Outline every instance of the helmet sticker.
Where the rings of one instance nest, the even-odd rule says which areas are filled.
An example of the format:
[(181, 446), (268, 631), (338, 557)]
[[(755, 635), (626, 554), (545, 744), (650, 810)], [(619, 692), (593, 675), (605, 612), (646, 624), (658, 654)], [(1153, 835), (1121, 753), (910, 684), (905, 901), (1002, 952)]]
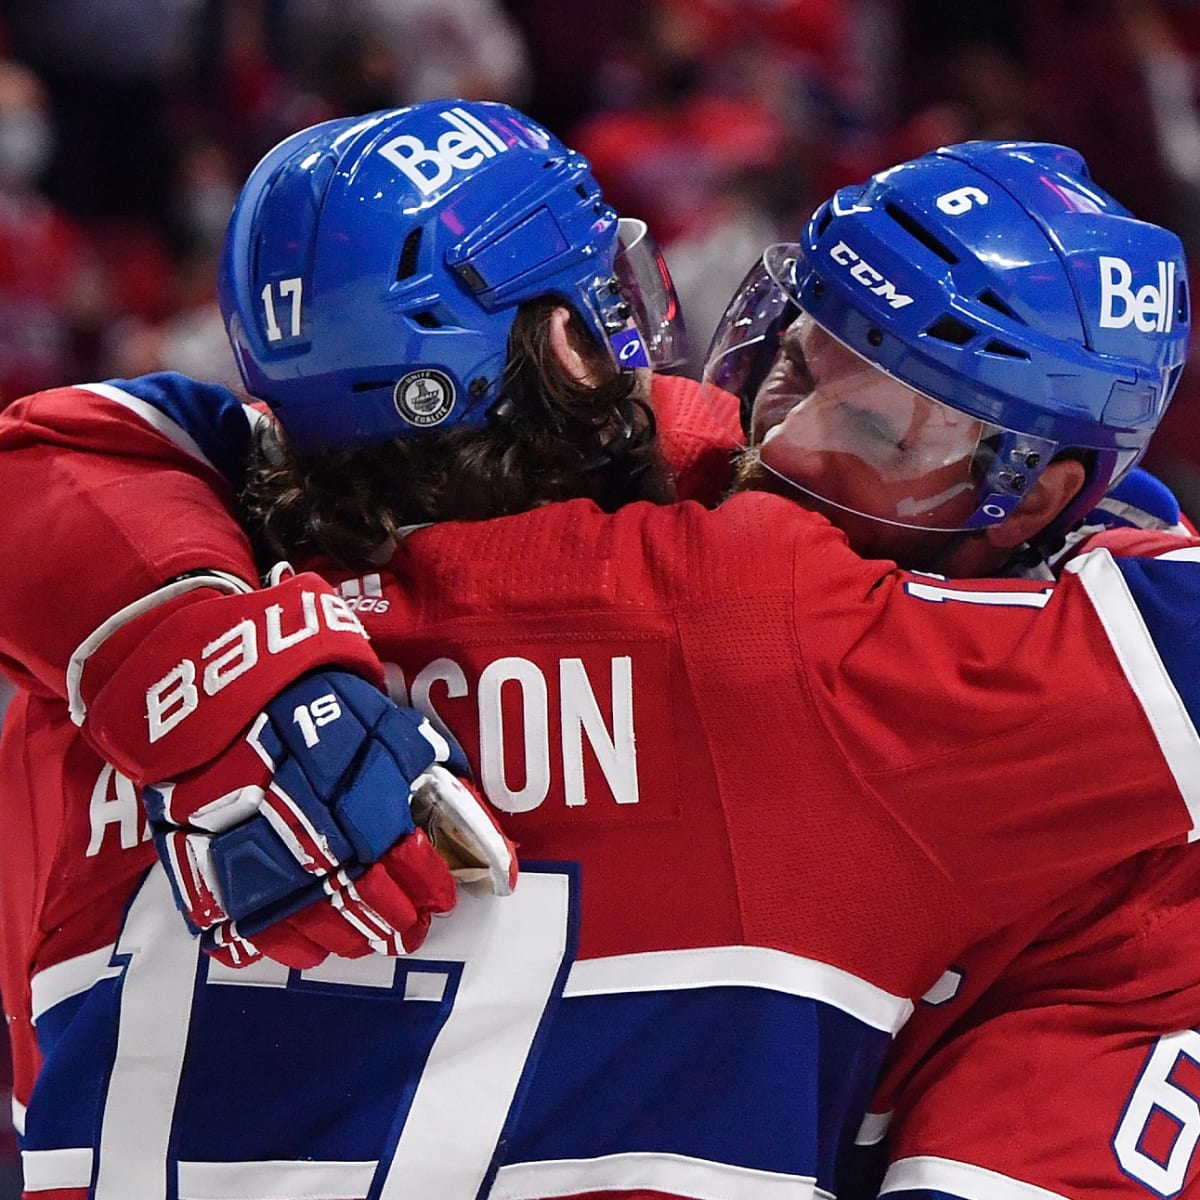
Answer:
[(614, 334), (610, 339), (617, 360), (622, 369), (630, 369), (650, 366), (650, 361), (640, 332), (636, 329), (627, 329)]
[(396, 383), (393, 395), (397, 413), (412, 425), (420, 427), (430, 427), (441, 423), (453, 409), (456, 393), (454, 383), (448, 375), (438, 370), (425, 369), (406, 374)]
[(416, 134), (401, 133), (379, 148), (378, 153), (400, 170), (421, 193), (423, 197), (428, 197), (444, 186), (456, 172), (469, 170), (509, 149), (507, 144), (475, 115), (461, 106), (437, 114), (451, 129), (438, 136), (435, 146), (428, 146)]
[(1172, 261), (1157, 260), (1158, 287), (1148, 283), (1133, 292), (1133, 269), (1124, 259), (1114, 256), (1099, 256), (1102, 292), (1099, 324), (1103, 327), (1119, 329), (1134, 323), (1141, 332), (1171, 332), (1173, 323), (1176, 263)]

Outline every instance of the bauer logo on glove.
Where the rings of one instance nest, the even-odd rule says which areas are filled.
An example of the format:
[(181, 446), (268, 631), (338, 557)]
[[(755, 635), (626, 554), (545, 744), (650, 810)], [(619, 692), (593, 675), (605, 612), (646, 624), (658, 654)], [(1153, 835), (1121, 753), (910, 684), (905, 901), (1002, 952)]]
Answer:
[(503, 895), (511, 891), (517, 870), (513, 849), (476, 795), (455, 777), (468, 771), (463, 751), (415, 710), (396, 706), (370, 683), (347, 672), (322, 671), (301, 678), (276, 696), (235, 743), (210, 763), (178, 780), (145, 789), (144, 798), (157, 850), (169, 874), (178, 904), (193, 929), (204, 934), (206, 950), (230, 965), (242, 965), (264, 955), (298, 968), (316, 965), (330, 953), (352, 958), (371, 953), (403, 954), (422, 944), (432, 915), (449, 911), (455, 903), (453, 870), (465, 881)]

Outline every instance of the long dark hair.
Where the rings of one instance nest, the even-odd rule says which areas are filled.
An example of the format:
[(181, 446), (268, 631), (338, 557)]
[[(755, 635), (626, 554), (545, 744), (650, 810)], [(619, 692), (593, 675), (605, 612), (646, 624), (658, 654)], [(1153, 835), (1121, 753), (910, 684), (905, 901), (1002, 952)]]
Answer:
[[(261, 433), (241, 503), (243, 521), (265, 563), (319, 552), (349, 566), (367, 565), (404, 526), (436, 521), (482, 519), (521, 512), (551, 501), (588, 497), (608, 512), (639, 498), (661, 503), (672, 499), (670, 476), (660, 456), (652, 410), (635, 392), (635, 376), (617, 370), (590, 340), (574, 334), (574, 343), (600, 383), (583, 386), (565, 374), (551, 346), (549, 315), (561, 301), (543, 298), (522, 305), (513, 326), (501, 396), (485, 426), (300, 456), (291, 452), (270, 426)], [(582, 328), (573, 318), (569, 330)]]

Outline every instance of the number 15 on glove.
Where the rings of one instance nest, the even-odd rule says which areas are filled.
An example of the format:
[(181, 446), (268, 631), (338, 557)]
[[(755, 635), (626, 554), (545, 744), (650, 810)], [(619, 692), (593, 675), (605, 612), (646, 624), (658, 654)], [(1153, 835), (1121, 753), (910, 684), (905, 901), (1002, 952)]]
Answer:
[(399, 954), (416, 949), (424, 939), (432, 915), (449, 911), (455, 903), (455, 876), (502, 895), (512, 890), (517, 870), (514, 850), (474, 792), (456, 776), (468, 770), (461, 748), (434, 730), (418, 711), (398, 707), (365, 680), (346, 672), (322, 671), (302, 678), (277, 694), (238, 741), (214, 761), (176, 781), (146, 789), (144, 797), (158, 854), (169, 872), (178, 905), (193, 928), (203, 933), (207, 951), (230, 965), (243, 965), (263, 955), (296, 967), (314, 966), (331, 953), (354, 958), (370, 953)]

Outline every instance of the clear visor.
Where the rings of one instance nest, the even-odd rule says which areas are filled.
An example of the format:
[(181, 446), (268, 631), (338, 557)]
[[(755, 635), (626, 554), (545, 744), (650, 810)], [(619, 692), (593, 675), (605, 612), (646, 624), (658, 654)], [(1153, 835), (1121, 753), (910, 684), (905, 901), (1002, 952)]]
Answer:
[(796, 248), (775, 245), (747, 280), (718, 329), (705, 371), (705, 383), (716, 395), (734, 393), (741, 402), (749, 442), (764, 467), (795, 487), (836, 508), (908, 528), (942, 531), (969, 529), (1003, 520), (1021, 499), (1038, 465), (1048, 461), (1054, 445), (979, 419), (913, 389), (872, 364), (831, 335), (804, 310), (788, 285)]
[(665, 369), (681, 365), (688, 360), (688, 341), (677, 294), (667, 265), (645, 222), (630, 218), (620, 218), (618, 225), (619, 249), (612, 269), (619, 289), (615, 303), (602, 303), (610, 339), (619, 364), (625, 368), (646, 367)]

